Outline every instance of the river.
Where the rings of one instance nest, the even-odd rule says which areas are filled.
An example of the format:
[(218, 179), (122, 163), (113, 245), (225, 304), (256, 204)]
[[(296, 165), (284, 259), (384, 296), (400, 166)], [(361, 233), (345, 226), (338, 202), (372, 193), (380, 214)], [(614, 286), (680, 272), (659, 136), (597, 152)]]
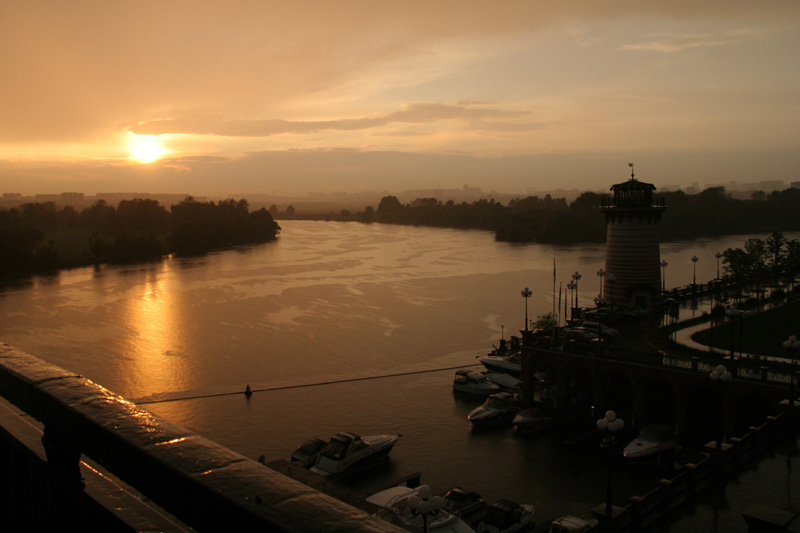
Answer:
[[(248, 457), (285, 458), (309, 436), (325, 438), (342, 429), (362, 434), (397, 432), (402, 434), (388, 465), (360, 482), (364, 488), (410, 472), (422, 472), (422, 480), (441, 492), (458, 485), (478, 491), (490, 502), (503, 497), (537, 505), (541, 520), (567, 514), (585, 515), (605, 497), (605, 464), (600, 456), (566, 450), (553, 438), (523, 439), (510, 430), (475, 434), (465, 416), (478, 402), (467, 402), (452, 394), (453, 367), (472, 365), (497, 342), (524, 327), (526, 305), (530, 319), (553, 310), (554, 300), (575, 271), (583, 273), (577, 293), (582, 305), (590, 305), (599, 290), (604, 245), (558, 246), (498, 243), (489, 232), (313, 221), (281, 221), (282, 231), (276, 242), (190, 258), (169, 258), (155, 264), (78, 269), (4, 285), (0, 290), (0, 340), (90, 379), (168, 419), (193, 430)], [(698, 281), (715, 278), (717, 265), (714, 254), (729, 247), (742, 247), (747, 235), (661, 245), (668, 287), (691, 284), (694, 267)], [(692, 521), (724, 531), (746, 531), (738, 501), (725, 501), (698, 509)], [(615, 501), (624, 504), (628, 497), (650, 491), (657, 479), (620, 468), (614, 479)], [(237, 393), (249, 385), (257, 392), (248, 399)], [(319, 385), (323, 383), (388, 375), (398, 376)], [(526, 286), (534, 292), (527, 302), (519, 292)], [(785, 475), (786, 463), (776, 459), (778, 473)], [(777, 489), (785, 500), (786, 484)]]

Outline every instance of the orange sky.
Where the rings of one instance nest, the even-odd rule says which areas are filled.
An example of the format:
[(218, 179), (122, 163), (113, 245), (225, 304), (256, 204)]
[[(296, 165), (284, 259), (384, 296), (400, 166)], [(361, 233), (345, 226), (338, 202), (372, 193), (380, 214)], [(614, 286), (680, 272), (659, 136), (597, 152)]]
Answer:
[(6, 0), (0, 8), (0, 192), (32, 193), (139, 191), (230, 195), (252, 193), (301, 194), (312, 191), (384, 191), (469, 185), (511, 193), (557, 188), (602, 188), (626, 178), (628, 161), (636, 161), (637, 177), (658, 185), (767, 180), (799, 181), (800, 95), (800, 1), (638, 2), (619, 0), (478, 2), (474, 1), (385, 2), (380, 0), (272, 2), (52, 1)]

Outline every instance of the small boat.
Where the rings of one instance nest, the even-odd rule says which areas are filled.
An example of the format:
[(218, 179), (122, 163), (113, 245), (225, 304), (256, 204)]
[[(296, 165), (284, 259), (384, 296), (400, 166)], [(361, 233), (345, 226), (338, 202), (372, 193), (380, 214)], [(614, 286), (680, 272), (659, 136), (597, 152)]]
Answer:
[(537, 407), (529, 407), (516, 414), (512, 422), (518, 432), (527, 433), (534, 433), (549, 428), (555, 423), (555, 419), (547, 413), (544, 409)]
[(503, 392), (517, 392), (521, 387), (522, 383), (521, 379), (518, 378), (506, 373), (488, 372), (485, 374), (488, 381), (498, 386)]
[(460, 487), (455, 487), (446, 493), (443, 498), (444, 502), (442, 508), (449, 513), (457, 515), (471, 525), (476, 525), (482, 520), (486, 513), (487, 504), (478, 493), (465, 490)]
[(553, 521), (550, 528), (549, 533), (583, 533), (589, 531), (598, 524), (598, 521), (594, 519), (588, 520), (573, 516), (568, 515), (559, 518)]
[(485, 517), (478, 525), (477, 531), (485, 533), (511, 533), (515, 532), (526, 531), (534, 527), (533, 517), (536, 511), (535, 506), (526, 504), (519, 504), (511, 500), (506, 499), (502, 499), (488, 507)]
[(494, 393), (500, 392), (500, 386), (489, 381), (486, 374), (464, 369), (456, 371), (453, 386), (453, 391), (461, 393), (479, 396), (487, 396)]
[(388, 435), (379, 435), (360, 437), (352, 433), (339, 432), (330, 439), (318, 456), (315, 464), (310, 470), (322, 475), (340, 474), (366, 466), (386, 458), (400, 436), (396, 434)]
[(488, 355), (480, 358), (479, 360), (489, 372), (505, 373), (517, 378), (521, 378), (521, 356), (518, 354), (514, 354), (510, 355)]
[(311, 438), (304, 443), (291, 454), (291, 460), (294, 462), (310, 461), (315, 459), (324, 448), (326, 444), (324, 440), (317, 438)]
[(484, 404), (470, 412), (467, 417), (474, 427), (479, 428), (502, 426), (510, 424), (514, 417), (521, 409), (515, 402), (512, 394), (505, 392), (489, 395)]
[[(416, 488), (412, 488), (405, 486), (398, 486), (383, 490), (366, 498), (366, 501), (382, 508), (372, 516), (374, 516), (408, 531), (434, 531), (438, 533), (474, 533), (474, 529), (460, 517), (444, 509), (442, 498), (437, 496), (429, 497), (430, 489), (426, 484)], [(429, 500), (434, 511), (425, 517), (413, 510), (421, 499)], [(438, 501), (434, 502), (438, 497)]]
[(515, 336), (512, 336), (508, 345), (504, 339), (501, 339), (499, 346), (485, 356), (479, 358), (480, 362), (491, 372), (506, 373), (518, 378), (521, 378), (521, 339)]
[(627, 460), (641, 463), (651, 461), (656, 462), (665, 455), (675, 453), (679, 448), (679, 443), (668, 424), (651, 424), (643, 427), (639, 436), (624, 447), (623, 455)]

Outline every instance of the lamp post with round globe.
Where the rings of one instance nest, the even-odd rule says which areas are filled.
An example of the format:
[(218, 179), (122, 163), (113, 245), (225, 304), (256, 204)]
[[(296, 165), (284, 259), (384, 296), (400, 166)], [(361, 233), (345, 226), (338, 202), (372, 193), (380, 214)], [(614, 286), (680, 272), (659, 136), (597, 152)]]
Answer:
[(625, 424), (623, 419), (617, 417), (616, 413), (612, 410), (608, 410), (603, 418), (597, 420), (596, 425), (599, 430), (605, 434), (600, 446), (608, 450), (608, 473), (606, 491), (605, 514), (611, 517), (613, 508), (612, 501), (612, 469), (613, 447), (616, 437), (615, 433), (624, 428)]
[(732, 374), (728, 371), (724, 365), (719, 365), (708, 375), (713, 382), (718, 382), (720, 385), (720, 415), (718, 423), (718, 438), (716, 444), (716, 449), (721, 449), (724, 438), (725, 416), (724, 409), (723, 386), (731, 380)]
[(691, 259), (691, 260), (693, 264), (693, 286), (696, 286), (696, 264), (699, 260), (699, 259), (695, 254)]
[(427, 521), (429, 516), (436, 516), (443, 506), (443, 499), (439, 496), (432, 496), (432, 492), (430, 486), (426, 485), (421, 485), (417, 490), (417, 492), (408, 497), (407, 502), (408, 508), (411, 514), (411, 518), (418, 516), (422, 516), (423, 526), (423, 531), (427, 533)]
[(668, 263), (666, 260), (662, 260), (660, 264), (662, 268), (662, 292), (666, 292), (666, 281), (665, 272), (667, 265), (668, 267)]
[(528, 311), (528, 300), (532, 295), (532, 291), (526, 286), (521, 292), (521, 294), (525, 300), (525, 331), (527, 332), (529, 328)]
[(722, 258), (724, 254), (720, 253), (722, 252), (717, 252), (714, 257), (717, 259), (716, 278), (718, 281), (720, 278), (720, 258)]
[(578, 291), (578, 282), (582, 277), (582, 276), (577, 270), (574, 274), (573, 272), (572, 279), (574, 280), (575, 284), (575, 307), (577, 308), (579, 304)]
[(577, 299), (577, 284), (575, 280), (571, 280), (567, 285), (568, 290), (570, 290), (570, 300), (571, 312), (570, 319), (575, 319), (575, 307)]

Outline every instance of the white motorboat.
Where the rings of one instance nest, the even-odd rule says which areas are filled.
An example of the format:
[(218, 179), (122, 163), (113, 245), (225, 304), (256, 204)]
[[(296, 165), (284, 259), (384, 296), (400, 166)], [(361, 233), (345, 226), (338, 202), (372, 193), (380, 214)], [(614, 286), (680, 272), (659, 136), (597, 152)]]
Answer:
[(519, 432), (526, 433), (534, 433), (549, 428), (555, 423), (555, 419), (544, 410), (538, 407), (529, 407), (516, 414), (512, 421), (512, 423)]
[[(430, 487), (423, 485), (416, 488), (412, 488), (405, 486), (398, 486), (383, 490), (368, 497), (366, 501), (382, 508), (374, 516), (408, 531), (428, 531), (440, 533), (474, 533), (474, 529), (460, 517), (448, 511), (443, 508), (444, 501), (440, 496), (430, 496)], [(419, 502), (426, 499), (432, 512), (424, 516), (417, 511)]]
[(386, 458), (400, 436), (396, 434), (359, 437), (353, 433), (339, 432), (330, 439), (318, 456), (315, 464), (311, 470), (322, 475), (341, 474), (347, 471), (351, 471)]
[(512, 394), (505, 392), (489, 395), (484, 404), (469, 412), (467, 419), (477, 428), (482, 428), (506, 425), (510, 424), (514, 417), (521, 409), (515, 402)]
[(494, 393), (500, 392), (500, 386), (489, 381), (486, 374), (473, 371), (466, 369), (461, 369), (456, 372), (453, 384), (453, 390), (460, 393), (479, 396), (487, 396)]
[(639, 462), (655, 461), (667, 454), (675, 453), (679, 447), (679, 441), (673, 433), (670, 426), (665, 424), (654, 424), (644, 426), (639, 436), (624, 447), (623, 455), (627, 460)]
[(535, 506), (527, 504), (519, 504), (513, 501), (506, 499), (502, 499), (491, 505), (487, 509), (486, 515), (478, 525), (477, 531), (484, 533), (511, 533), (530, 530), (535, 525), (533, 519), (536, 510)]
[(514, 354), (510, 355), (489, 355), (479, 358), (480, 362), (491, 372), (506, 373), (518, 378), (521, 376), (521, 356), (518, 354)]
[(480, 362), (491, 372), (506, 373), (518, 378), (521, 378), (521, 339), (513, 335), (508, 343), (502, 338), (500, 342), (500, 347), (496, 347), (493, 351), (484, 356), (479, 358)]
[(559, 518), (553, 521), (550, 528), (549, 533), (583, 533), (589, 531), (599, 523), (596, 519), (587, 520), (577, 517), (568, 515)]

